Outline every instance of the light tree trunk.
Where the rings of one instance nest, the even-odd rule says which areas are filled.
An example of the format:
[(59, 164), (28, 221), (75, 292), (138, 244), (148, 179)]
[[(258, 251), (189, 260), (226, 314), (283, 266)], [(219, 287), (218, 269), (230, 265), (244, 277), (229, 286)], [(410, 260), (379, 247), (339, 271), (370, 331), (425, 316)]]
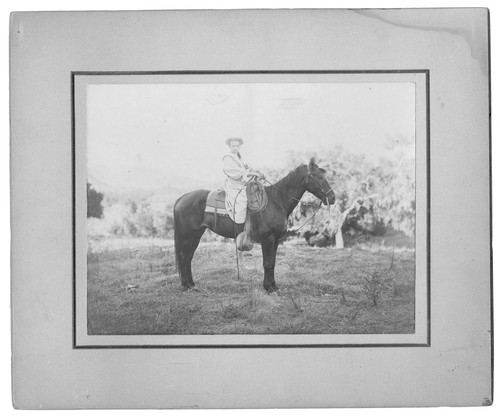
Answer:
[(359, 211), (360, 208), (364, 201), (368, 199), (375, 198), (376, 194), (370, 196), (363, 199), (359, 197), (353, 200), (353, 202), (342, 212), (338, 211), (336, 223), (336, 230), (334, 230), (335, 238), (335, 248), (341, 249), (344, 248), (344, 242), (342, 232), (342, 227), (349, 213), (353, 210)]
[(338, 229), (335, 234), (335, 248), (339, 249), (343, 249), (344, 247), (343, 235), (342, 234), (341, 228), (338, 228)]
[(342, 231), (342, 227), (349, 213), (354, 209), (359, 210), (360, 205), (359, 202), (359, 197), (352, 202), (352, 203), (347, 209), (342, 212), (341, 213), (339, 209), (336, 224), (336, 230), (334, 231), (335, 237), (335, 249), (344, 249), (344, 243)]

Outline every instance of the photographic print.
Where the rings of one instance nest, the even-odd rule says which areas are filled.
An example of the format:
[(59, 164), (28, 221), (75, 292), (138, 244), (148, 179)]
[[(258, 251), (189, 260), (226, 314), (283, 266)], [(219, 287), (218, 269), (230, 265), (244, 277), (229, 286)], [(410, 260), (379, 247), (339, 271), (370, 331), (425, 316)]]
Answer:
[[(425, 91), (426, 73), (413, 72), (406, 74), (185, 74), (156, 76), (125, 74), (74, 75), (81, 88), (76, 90), (77, 161), (79, 147), (85, 145), (85, 185), (76, 185), (86, 192), (86, 279), (86, 332), (87, 336), (275, 335), (306, 335), (333, 336), (401, 336), (397, 343), (414, 342), (417, 319), (416, 311), (427, 304), (425, 292), (417, 296), (416, 241), (417, 212), (416, 163), (417, 137), (417, 95)], [(78, 99), (85, 99), (81, 126), (78, 119)], [(420, 117), (423, 122), (422, 146), (425, 150), (425, 111)], [(427, 281), (425, 268), (419, 272), (422, 289)], [(421, 199), (426, 207), (425, 177)]]

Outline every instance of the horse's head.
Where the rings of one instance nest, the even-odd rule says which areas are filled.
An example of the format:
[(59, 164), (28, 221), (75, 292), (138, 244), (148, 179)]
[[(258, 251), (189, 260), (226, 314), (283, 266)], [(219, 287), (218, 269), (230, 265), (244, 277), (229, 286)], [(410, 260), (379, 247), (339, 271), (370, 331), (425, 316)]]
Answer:
[(308, 172), (306, 182), (306, 190), (314, 195), (321, 200), (323, 204), (328, 205), (334, 204), (335, 200), (335, 194), (328, 182), (325, 175), (326, 174), (326, 170), (318, 166), (315, 162), (314, 158), (312, 158), (307, 167)]

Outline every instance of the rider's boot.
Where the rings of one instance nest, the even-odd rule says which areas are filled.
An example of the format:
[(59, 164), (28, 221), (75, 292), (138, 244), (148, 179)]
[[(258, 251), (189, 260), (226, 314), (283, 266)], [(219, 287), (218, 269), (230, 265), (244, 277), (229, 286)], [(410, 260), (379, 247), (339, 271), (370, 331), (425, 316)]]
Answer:
[(238, 251), (250, 251), (253, 247), (253, 243), (250, 239), (250, 220), (248, 214), (245, 223), (239, 224), (235, 223), (236, 235), (236, 243)]

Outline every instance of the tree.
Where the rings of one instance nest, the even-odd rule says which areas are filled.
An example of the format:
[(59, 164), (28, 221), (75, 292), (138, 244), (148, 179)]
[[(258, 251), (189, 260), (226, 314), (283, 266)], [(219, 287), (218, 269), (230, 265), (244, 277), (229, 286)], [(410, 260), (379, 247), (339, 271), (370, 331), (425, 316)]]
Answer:
[(412, 142), (400, 136), (392, 138), (388, 141), (387, 145), (391, 158), (381, 159), (379, 166), (372, 169), (370, 174), (373, 183), (372, 190), (377, 192), (376, 198), (371, 201), (371, 210), (375, 219), (381, 222), (386, 226), (402, 232), (409, 237), (413, 237), (415, 233), (416, 198), (415, 193), (415, 160)]
[[(340, 145), (331, 151), (323, 153), (318, 157), (318, 164), (326, 170), (329, 182), (336, 194), (336, 201), (329, 211), (319, 211), (302, 231), (316, 232), (334, 241), (337, 248), (344, 248), (344, 235), (349, 230), (355, 229), (363, 233), (373, 233), (384, 231), (389, 227), (410, 237), (414, 236), (415, 220), (415, 164), (412, 142), (402, 137), (390, 138), (387, 144), (385, 157), (378, 162), (369, 161), (362, 155), (347, 152)], [(299, 211), (299, 217), (295, 212), (293, 222), (295, 226), (299, 226), (317, 210), (312, 203), (318, 199), (306, 194), (303, 199), (311, 204), (302, 206)]]
[(103, 194), (95, 190), (90, 183), (87, 182), (87, 218), (103, 218), (103, 213), (104, 209), (102, 204), (103, 198)]
[[(363, 156), (346, 152), (340, 145), (331, 151), (322, 153), (317, 157), (319, 166), (325, 169), (327, 174), (329, 183), (335, 191), (336, 197), (336, 203), (330, 207), (328, 212), (323, 209), (319, 211), (314, 203), (318, 199), (309, 194), (304, 195), (303, 200), (310, 204), (301, 206), (300, 213), (301, 217), (296, 217), (298, 223), (303, 223), (305, 219), (310, 218), (315, 211), (318, 211), (304, 230), (314, 234), (318, 233), (326, 238), (326, 243), (335, 243), (336, 248), (344, 248), (343, 228), (351, 218), (359, 216), (364, 200), (369, 196), (366, 175), (369, 164), (365, 160)], [(310, 238), (309, 243), (318, 242), (314, 238)]]

